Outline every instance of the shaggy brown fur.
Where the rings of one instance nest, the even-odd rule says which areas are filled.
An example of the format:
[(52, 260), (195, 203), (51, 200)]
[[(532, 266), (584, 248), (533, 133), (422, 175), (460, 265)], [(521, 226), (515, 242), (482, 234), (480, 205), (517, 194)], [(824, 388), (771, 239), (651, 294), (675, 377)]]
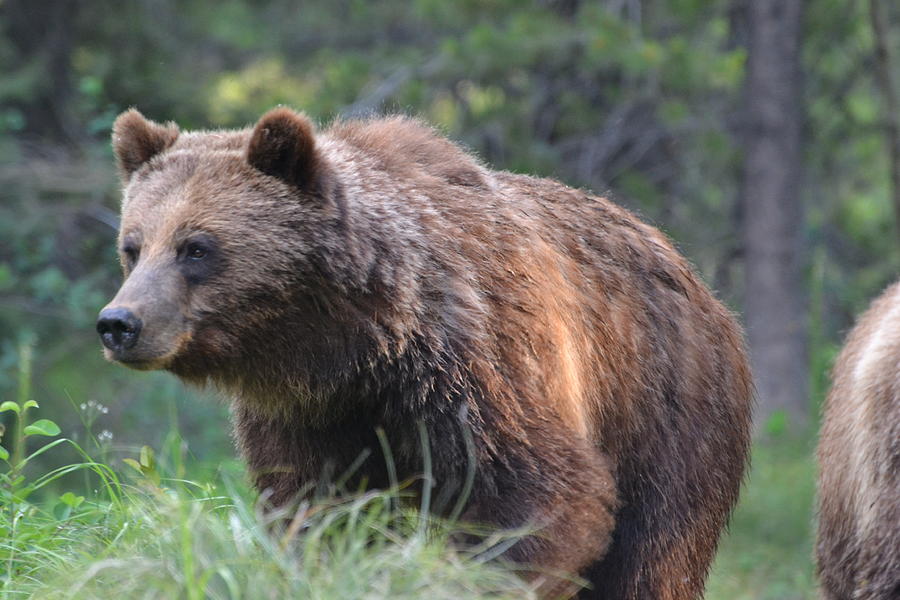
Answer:
[(819, 466), (819, 522), (817, 548), (818, 569), (824, 598), (831, 600), (895, 600), (900, 598), (900, 285), (899, 281), (873, 303), (850, 334), (834, 368), (832, 389), (827, 400), (818, 450)]
[(400, 480), (423, 472), (419, 427), (427, 433), (438, 505), (452, 506), (473, 460), (476, 474), (463, 518), (506, 528), (533, 525), (540, 530), (506, 551), (509, 559), (587, 577), (595, 587), (583, 597), (668, 600), (698, 598), (721, 531), (736, 500), (747, 460), (751, 386), (739, 328), (661, 233), (602, 198), (547, 180), (491, 171), (419, 122), (405, 118), (339, 123), (317, 134), (304, 116), (275, 108), (250, 130), (183, 133), (169, 143), (171, 128), (162, 128), (130, 110), (115, 125), (114, 145), (126, 183), (120, 243), (126, 279), (111, 308), (131, 311), (144, 325), (133, 349), (109, 344), (108, 356), (137, 368), (165, 368), (190, 381), (216, 384), (232, 398), (236, 437), (260, 488), (277, 504), (288, 502), (311, 483), (342, 474), (366, 452), (355, 478), (375, 487), (388, 485), (388, 473), (375, 430), (384, 429)]

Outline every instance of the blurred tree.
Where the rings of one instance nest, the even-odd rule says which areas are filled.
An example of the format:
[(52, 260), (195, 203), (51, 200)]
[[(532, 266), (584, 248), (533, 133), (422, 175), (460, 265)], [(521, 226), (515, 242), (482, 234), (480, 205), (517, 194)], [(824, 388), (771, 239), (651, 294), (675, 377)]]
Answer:
[(803, 107), (801, 58), (803, 0), (755, 0), (748, 5), (748, 69), (744, 92), (746, 107), (744, 171), (741, 189), (745, 280), (745, 311), (751, 356), (759, 397), (759, 417), (763, 422), (776, 411), (785, 411), (793, 424), (804, 425), (808, 418), (808, 367), (802, 249), (803, 219), (801, 182)]
[(891, 193), (895, 214), (897, 230), (897, 239), (900, 240), (900, 100), (898, 100), (897, 74), (900, 69), (900, 63), (898, 63), (891, 47), (889, 31), (891, 22), (889, 12), (889, 6), (879, 0), (870, 0), (869, 4), (875, 47), (875, 58), (878, 80), (884, 100), (885, 134), (890, 164), (891, 182)]
[(5, 81), (0, 87), (0, 96), (11, 109), (20, 113), (23, 124), (22, 135), (47, 141), (71, 143), (78, 138), (78, 130), (72, 109), (73, 90), (71, 72), (71, 62), (75, 30), (75, 16), (79, 10), (80, 0), (68, 0), (61, 2), (35, 2), (28, 0), (7, 0), (0, 3), (0, 18), (11, 56), (5, 61), (10, 68), (3, 73)]

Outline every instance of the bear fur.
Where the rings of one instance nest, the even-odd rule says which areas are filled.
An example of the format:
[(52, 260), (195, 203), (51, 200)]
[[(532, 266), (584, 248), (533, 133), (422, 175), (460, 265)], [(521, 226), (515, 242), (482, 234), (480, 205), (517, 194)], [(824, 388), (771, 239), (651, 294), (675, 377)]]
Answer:
[(819, 445), (817, 566), (824, 598), (828, 600), (895, 600), (900, 597), (900, 281), (876, 299), (851, 332), (833, 370), (833, 385), (826, 401)]
[[(130, 109), (115, 121), (113, 143), (124, 185), (120, 247), (125, 281), (101, 317), (107, 357), (139, 369), (167, 369), (189, 382), (217, 385), (231, 401), (236, 440), (259, 489), (277, 506), (335, 477), (374, 487), (390, 485), (390, 463), (400, 481), (423, 474), (423, 440), (430, 458), (435, 513), (444, 514), (465, 494), (464, 520), (504, 528), (537, 528), (506, 551), (506, 558), (548, 571), (580, 574), (592, 583), (582, 597), (671, 600), (699, 599), (718, 538), (737, 499), (748, 458), (751, 384), (740, 328), (661, 233), (603, 198), (548, 180), (490, 170), (421, 122), (405, 117), (339, 122), (318, 133), (304, 115), (277, 107), (245, 131), (180, 132), (174, 124), (158, 125)], [(386, 460), (378, 430), (392, 455)], [(547, 584), (546, 596), (564, 589)]]

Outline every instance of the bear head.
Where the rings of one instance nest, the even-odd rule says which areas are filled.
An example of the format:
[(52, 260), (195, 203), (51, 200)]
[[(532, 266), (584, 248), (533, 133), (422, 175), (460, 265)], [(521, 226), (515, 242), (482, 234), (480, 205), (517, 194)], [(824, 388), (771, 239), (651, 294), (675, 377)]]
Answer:
[(181, 133), (175, 124), (157, 125), (132, 108), (118, 117), (113, 128), (113, 146), (124, 189), (118, 248), (125, 281), (111, 302), (101, 311), (97, 326), (108, 359), (141, 370), (168, 369), (187, 379), (226, 375), (231, 365), (248, 360), (248, 348), (276, 349), (280, 338), (299, 335), (295, 316), (285, 311), (298, 305), (304, 283), (321, 288), (323, 255), (333, 251), (343, 213), (339, 188), (317, 145), (315, 132), (308, 118), (286, 108), (276, 108), (263, 115), (254, 127), (243, 130)]

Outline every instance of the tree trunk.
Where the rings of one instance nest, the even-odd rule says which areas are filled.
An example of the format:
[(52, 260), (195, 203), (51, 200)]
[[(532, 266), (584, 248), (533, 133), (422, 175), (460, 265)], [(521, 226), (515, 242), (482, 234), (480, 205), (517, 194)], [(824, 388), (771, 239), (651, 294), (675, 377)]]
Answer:
[(807, 331), (801, 255), (803, 219), (801, 186), (802, 158), (801, 145), (803, 110), (801, 59), (803, 0), (755, 0), (748, 3), (748, 70), (745, 82), (746, 126), (744, 133), (745, 152), (741, 192), (745, 278), (745, 304), (748, 338), (758, 394), (757, 426), (767, 423), (772, 414), (783, 410), (792, 429), (802, 427), (808, 420), (808, 378)]
[(7, 0), (0, 3), (0, 22), (4, 23), (5, 32), (20, 65), (15, 75), (28, 79), (30, 88), (26, 97), (10, 100), (9, 105), (19, 110), (25, 121), (23, 134), (27, 137), (59, 143), (72, 143), (77, 141), (79, 129), (72, 115), (71, 104), (73, 93), (71, 73), (71, 56), (75, 33), (75, 19), (81, 4), (76, 0), (45, 2), (30, 0)]
[(891, 49), (889, 35), (890, 28), (889, 7), (878, 0), (870, 0), (870, 15), (875, 45), (876, 71), (879, 84), (884, 100), (886, 137), (891, 180), (890, 189), (898, 235), (900, 240), (900, 106), (896, 77), (898, 65), (895, 61)]

